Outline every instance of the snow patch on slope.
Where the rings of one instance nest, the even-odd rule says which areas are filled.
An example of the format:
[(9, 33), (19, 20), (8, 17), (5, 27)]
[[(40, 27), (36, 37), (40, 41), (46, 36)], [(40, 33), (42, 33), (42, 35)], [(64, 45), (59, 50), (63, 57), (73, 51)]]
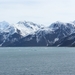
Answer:
[(23, 21), (19, 21), (17, 24), (13, 24), (13, 27), (16, 28), (17, 31), (17, 29), (20, 30), (22, 36), (26, 36), (30, 34), (34, 34), (40, 27), (40, 25), (35, 24), (32, 22)]

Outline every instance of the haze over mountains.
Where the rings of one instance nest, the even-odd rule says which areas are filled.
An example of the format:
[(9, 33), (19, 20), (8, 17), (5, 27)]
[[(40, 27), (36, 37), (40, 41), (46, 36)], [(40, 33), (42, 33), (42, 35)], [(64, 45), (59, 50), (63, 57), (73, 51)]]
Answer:
[(8, 22), (2, 21), (4, 22), (0, 22), (0, 46), (3, 47), (16, 47), (14, 46), (21, 47), (36, 46), (75, 46), (75, 21), (69, 23), (65, 23), (57, 21), (58, 22), (53, 23), (50, 25), (46, 27), (43, 25), (39, 25), (32, 22), (26, 21), (19, 21), (18, 23), (14, 24), (9, 24)]

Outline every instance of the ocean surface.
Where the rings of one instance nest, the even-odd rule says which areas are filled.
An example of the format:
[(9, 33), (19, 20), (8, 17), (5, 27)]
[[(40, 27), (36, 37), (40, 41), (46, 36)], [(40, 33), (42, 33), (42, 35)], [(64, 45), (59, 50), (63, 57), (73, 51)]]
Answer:
[(75, 75), (75, 48), (73, 47), (0, 47), (0, 75)]

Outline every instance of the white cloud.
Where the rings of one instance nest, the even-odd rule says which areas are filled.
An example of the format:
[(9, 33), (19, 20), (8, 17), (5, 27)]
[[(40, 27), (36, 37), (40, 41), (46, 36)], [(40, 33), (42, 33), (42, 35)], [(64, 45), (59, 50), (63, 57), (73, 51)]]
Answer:
[(0, 21), (5, 20), (9, 22), (13, 22), (12, 23), (16, 22), (20, 20), (27, 20), (35, 22), (34, 21), (37, 23), (49, 24), (53, 22), (58, 20), (61, 21), (71, 21), (75, 19), (75, 0), (0, 0)]

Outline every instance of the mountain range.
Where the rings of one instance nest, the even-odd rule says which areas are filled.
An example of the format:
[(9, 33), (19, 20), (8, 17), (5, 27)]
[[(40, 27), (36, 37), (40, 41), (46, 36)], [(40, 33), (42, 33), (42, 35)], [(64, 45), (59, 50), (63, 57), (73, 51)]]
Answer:
[(59, 22), (59, 21), (53, 23), (48, 26), (43, 25), (39, 24), (41, 25), (28, 21), (19, 21), (18, 23), (14, 24), (9, 24), (9, 23), (5, 21), (1, 21), (3, 22), (0, 22), (0, 46), (3, 47), (25, 47), (40, 46), (45, 46), (52, 47), (52, 46), (54, 47), (59, 46), (57, 47), (62, 47), (66, 46), (67, 47), (74, 47), (75, 45), (75, 21), (68, 23)]

